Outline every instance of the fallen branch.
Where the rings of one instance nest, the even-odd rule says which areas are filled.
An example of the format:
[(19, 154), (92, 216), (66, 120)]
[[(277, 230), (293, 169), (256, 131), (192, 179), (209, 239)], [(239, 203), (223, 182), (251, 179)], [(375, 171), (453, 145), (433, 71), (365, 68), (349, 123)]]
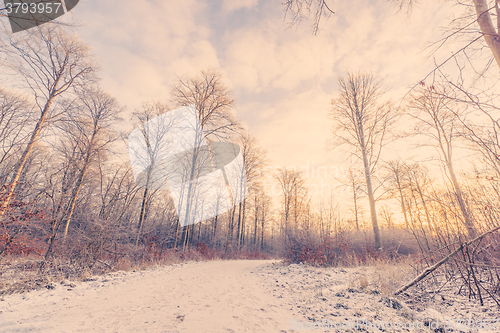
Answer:
[(496, 231), (500, 229), (500, 226), (486, 232), (467, 242), (460, 245), (457, 249), (441, 260), (434, 265), (427, 268), (413, 280), (396, 291), (394, 295), (398, 295), (403, 292), (422, 280), (428, 275), (434, 271), (463, 249), (465, 247), (467, 247), (473, 243), (483, 238), (487, 235)]
[(96, 259), (96, 261), (107, 266), (110, 270), (111, 269), (113, 268), (107, 263), (98, 259)]

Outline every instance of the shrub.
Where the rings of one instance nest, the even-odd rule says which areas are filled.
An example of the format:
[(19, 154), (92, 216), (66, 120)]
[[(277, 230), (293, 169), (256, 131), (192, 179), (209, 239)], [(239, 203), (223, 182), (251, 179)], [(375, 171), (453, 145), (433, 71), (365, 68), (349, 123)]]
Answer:
[(301, 262), (316, 266), (334, 266), (343, 265), (348, 266), (362, 264), (369, 264), (378, 260), (391, 260), (417, 253), (417, 247), (410, 234), (403, 230), (391, 230), (391, 233), (382, 232), (383, 250), (376, 250), (368, 240), (364, 232), (349, 232), (341, 231), (334, 236), (319, 238), (312, 235), (306, 232), (301, 232), (295, 235), (287, 237), (283, 256), (286, 263), (299, 263)]

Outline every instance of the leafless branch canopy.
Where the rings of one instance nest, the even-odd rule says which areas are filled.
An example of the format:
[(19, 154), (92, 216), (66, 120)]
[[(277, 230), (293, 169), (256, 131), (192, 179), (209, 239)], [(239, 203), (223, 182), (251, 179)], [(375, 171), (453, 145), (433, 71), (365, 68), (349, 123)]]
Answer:
[(318, 34), (320, 22), (323, 17), (328, 18), (330, 15), (335, 13), (329, 6), (325, 0), (286, 0), (283, 4), (285, 12), (285, 19), (287, 19), (287, 14), (290, 14), (290, 26), (298, 25), (303, 19), (307, 18), (311, 18), (312, 22), (312, 29), (314, 34)]
[(237, 133), (241, 126), (235, 119), (231, 111), (234, 102), (229, 91), (222, 82), (222, 75), (213, 70), (202, 71), (198, 76), (186, 79), (180, 79), (178, 83), (172, 89), (173, 103), (176, 107), (194, 105), (197, 111), (205, 137), (209, 140), (227, 140), (233, 135)]
[(334, 146), (345, 144), (353, 148), (352, 152), (357, 156), (361, 158), (365, 153), (372, 170), (376, 165), (380, 157), (381, 151), (384, 145), (388, 129), (394, 122), (396, 118), (396, 114), (392, 105), (388, 102), (382, 103), (379, 101), (383, 93), (381, 89), (381, 81), (376, 79), (373, 74), (348, 73), (345, 78), (339, 78), (340, 91), (339, 96), (332, 100), (332, 108), (330, 115), (335, 121), (333, 133), (334, 137)]

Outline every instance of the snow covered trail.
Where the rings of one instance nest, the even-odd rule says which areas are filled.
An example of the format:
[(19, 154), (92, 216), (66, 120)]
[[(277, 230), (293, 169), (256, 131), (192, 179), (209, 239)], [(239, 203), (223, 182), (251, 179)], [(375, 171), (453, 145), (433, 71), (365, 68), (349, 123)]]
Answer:
[[(424, 287), (414, 288), (404, 297), (394, 297), (391, 292), (412, 276), (407, 271), (413, 268), (406, 265), (363, 266), (347, 268), (322, 268), (299, 264), (286, 265), (272, 260), (230, 260), (226, 261), (191, 262), (132, 272), (114, 272), (91, 281), (72, 284), (68, 282), (59, 284), (54, 288), (0, 297), (0, 333), (31, 332), (171, 332), (216, 333), (233, 332), (295, 333), (312, 331), (329, 333), (350, 331), (383, 332), (377, 325), (385, 323), (384, 332), (435, 332), (434, 323), (442, 328), (444, 324), (464, 320), (478, 319), (499, 325), (497, 305), (490, 302), (482, 306), (462, 295), (457, 295), (451, 290), (442, 290), (439, 297), (425, 290), (436, 290), (442, 286), (431, 281)], [(499, 332), (489, 323), (489, 329), (458, 327), (454, 332)]]
[(57, 285), (55, 289), (34, 291), (29, 293), (6, 296), (0, 303), (0, 332), (178, 332), (287, 332), (293, 314), (290, 308), (283, 307), (279, 299), (273, 296), (262, 277), (256, 271), (260, 266), (274, 262), (261, 260), (221, 261), (195, 262), (160, 267), (138, 272), (117, 272), (98, 278), (94, 281), (74, 285), (69, 283)]

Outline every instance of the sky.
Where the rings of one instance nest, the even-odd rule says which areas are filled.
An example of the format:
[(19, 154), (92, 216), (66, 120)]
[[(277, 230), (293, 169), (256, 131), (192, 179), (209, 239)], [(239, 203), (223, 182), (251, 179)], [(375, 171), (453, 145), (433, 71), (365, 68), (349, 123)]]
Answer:
[[(100, 68), (101, 86), (125, 106), (129, 114), (147, 101), (160, 100), (168, 101), (172, 84), (180, 77), (192, 76), (205, 69), (213, 68), (221, 73), (235, 100), (235, 114), (268, 153), (271, 169), (286, 166), (303, 170), (308, 184), (317, 184), (311, 188), (312, 194), (327, 194), (335, 182), (324, 170), (337, 171), (340, 179), (351, 163), (341, 150), (329, 151), (327, 141), (331, 136), (332, 120), (328, 118), (331, 100), (338, 92), (337, 79), (348, 71), (370, 71), (383, 78), (387, 97), (397, 101), (433, 68), (433, 60), (425, 46), (439, 38), (443, 27), (453, 18), (454, 12), (447, 1), (422, 0), (409, 16), (382, 0), (327, 1), (336, 14), (322, 20), (319, 34), (313, 35), (310, 22), (304, 19), (299, 26), (289, 27), (280, 0), (144, 0), (140, 1), (120, 0), (83, 0), (63, 19), (78, 23), (76, 31), (80, 38), (90, 45)], [(445, 48), (440, 51), (443, 56), (451, 52)]]

